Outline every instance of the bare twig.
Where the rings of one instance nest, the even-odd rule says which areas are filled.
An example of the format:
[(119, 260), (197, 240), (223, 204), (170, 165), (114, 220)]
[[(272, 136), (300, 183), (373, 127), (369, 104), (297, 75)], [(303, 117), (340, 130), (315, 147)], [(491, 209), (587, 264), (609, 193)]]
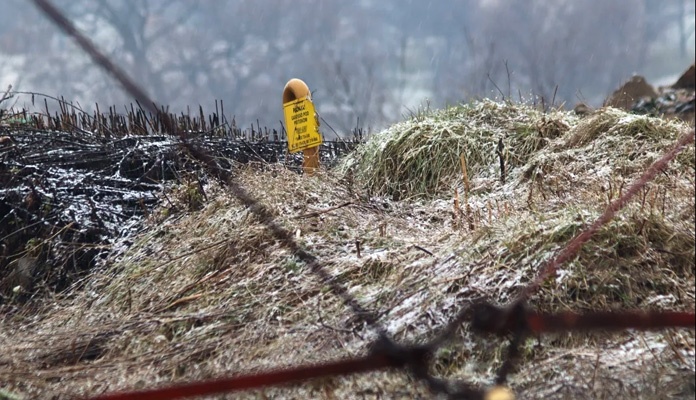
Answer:
[(430, 251), (418, 245), (413, 244), (412, 247), (426, 253), (427, 254), (431, 256), (433, 256), (433, 253)]
[(506, 174), (505, 165), (504, 150), (504, 146), (503, 139), (501, 138), (500, 137), (497, 145), (496, 154), (497, 154), (499, 158), (500, 170), (500, 179), (501, 183), (505, 184)]
[(294, 219), (298, 219), (316, 217), (322, 214), (324, 214), (353, 204), (353, 202), (345, 202), (345, 203), (332, 207), (322, 210), (315, 211), (308, 213), (303, 214), (293, 217)]
[(502, 91), (498, 86), (495, 81), (491, 78), (490, 73), (489, 74), (488, 72), (487, 77), (489, 80), (494, 86), (498, 92), (501, 96), (503, 101), (507, 100), (506, 99), (505, 95)]
[(11, 93), (12, 85), (8, 85), (8, 87), (7, 89), (2, 96), (1, 98), (0, 96), (0, 103), (1, 103), (11, 98), (10, 91)]

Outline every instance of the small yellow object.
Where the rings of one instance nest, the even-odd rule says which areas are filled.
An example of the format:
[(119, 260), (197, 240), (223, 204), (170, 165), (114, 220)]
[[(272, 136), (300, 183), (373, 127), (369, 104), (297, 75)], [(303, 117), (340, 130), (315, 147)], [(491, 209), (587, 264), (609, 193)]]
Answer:
[(322, 142), (322, 138), (318, 128), (319, 126), (314, 106), (311, 99), (311, 94), (306, 84), (301, 79), (291, 79), (286, 85), (283, 92), (283, 108), (285, 120), (287, 126), (288, 152), (293, 153), (319, 146)]
[(515, 398), (514, 394), (509, 388), (502, 386), (496, 386), (487, 392), (484, 398), (486, 400), (514, 400)]
[(285, 119), (287, 127), (288, 151), (293, 153), (307, 149), (311, 147), (316, 147), (320, 145), (322, 141), (315, 118), (315, 108), (309, 97), (290, 102), (283, 105)]

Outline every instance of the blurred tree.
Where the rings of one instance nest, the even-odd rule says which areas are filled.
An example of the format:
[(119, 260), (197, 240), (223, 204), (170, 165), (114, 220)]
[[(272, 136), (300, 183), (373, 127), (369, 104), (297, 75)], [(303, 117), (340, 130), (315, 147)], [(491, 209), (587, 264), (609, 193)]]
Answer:
[[(557, 89), (556, 102), (575, 103), (581, 92), (594, 105), (631, 74), (642, 71), (658, 46), (668, 46), (672, 39), (685, 54), (692, 54), (686, 46), (693, 34), (694, 5), (687, 0), (559, 0), (552, 2), (540, 0), (365, 0), (349, 3), (335, 0), (273, 1), (231, 0), (212, 2), (196, 0), (53, 0), (77, 25), (162, 103), (177, 111), (202, 103), (208, 109), (215, 99), (224, 99), (227, 114), (235, 113), (240, 127), (255, 123), (274, 125), (282, 118), (280, 91), (290, 77), (303, 78), (313, 90), (319, 113), (338, 130), (346, 133), (360, 120), (361, 125), (380, 129), (429, 97), (434, 107), (475, 97), (538, 95), (550, 102)], [(10, 77), (16, 89), (32, 90), (80, 101), (87, 108), (95, 102), (120, 105), (131, 102), (117, 86), (33, 8), (20, 0), (5, 0), (0, 18), (0, 73)]]
[[(688, 47), (687, 42), (694, 33), (693, 18), (692, 16), (691, 28), (687, 30), (687, 17), (690, 13), (693, 17), (695, 4), (692, 0), (665, 0), (661, 1), (643, 0), (642, 6), (647, 17), (642, 30), (643, 38), (643, 42), (646, 46), (664, 39), (665, 34), (677, 27), (678, 33), (678, 39), (680, 55), (686, 59)], [(642, 54), (642, 59), (646, 59), (646, 54)]]
[[(620, 2), (597, 0), (558, 1), (551, 3), (540, 0), (499, 2), (490, 4), (482, 10), (481, 27), (483, 37), (490, 38), (491, 48), (495, 48), (498, 55), (495, 64), (501, 65), (507, 62), (514, 75), (513, 85), (522, 93), (530, 93), (543, 98), (549, 104), (555, 96), (556, 105), (560, 102), (572, 103), (577, 101), (578, 90), (601, 95), (636, 70), (642, 38), (637, 30), (644, 15), (639, 0), (628, 0)], [(491, 78), (501, 85), (507, 82), (507, 71), (497, 69), (490, 72)]]

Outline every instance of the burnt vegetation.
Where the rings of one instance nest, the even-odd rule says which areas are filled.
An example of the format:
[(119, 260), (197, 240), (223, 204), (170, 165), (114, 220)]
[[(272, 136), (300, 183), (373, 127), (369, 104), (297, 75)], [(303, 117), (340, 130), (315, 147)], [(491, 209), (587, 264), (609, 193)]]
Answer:
[[(53, 99), (39, 94), (7, 92), (1, 104), (9, 104), (19, 97), (44, 100), (45, 112), (30, 112), (25, 109), (8, 108), (0, 110), (0, 185), (2, 192), (0, 199), (0, 295), (3, 301), (25, 301), (31, 297), (44, 295), (45, 291), (62, 292), (106, 258), (112, 244), (119, 238), (131, 235), (140, 229), (142, 221), (159, 205), (163, 204), (174, 212), (179, 208), (167, 198), (166, 188), (177, 184), (189, 187), (187, 204), (193, 208), (205, 197), (203, 185), (207, 180), (200, 162), (189, 154), (181, 143), (203, 149), (213, 157), (220, 168), (232, 169), (247, 165), (262, 169), (271, 164), (278, 164), (295, 171), (301, 171), (301, 156), (287, 153), (284, 131), (257, 126), (241, 129), (224, 117), (223, 102), (217, 111), (207, 115), (200, 106), (196, 115), (167, 113), (164, 109), (153, 115), (131, 105), (120, 115), (113, 106), (104, 113), (86, 113), (63, 99)], [(323, 165), (331, 165), (338, 157), (354, 148), (363, 138), (359, 129), (351, 140), (325, 141), (321, 152)], [(32, 268), (19, 268), (30, 259)], [(51, 113), (49, 104), (57, 105), (58, 111)]]

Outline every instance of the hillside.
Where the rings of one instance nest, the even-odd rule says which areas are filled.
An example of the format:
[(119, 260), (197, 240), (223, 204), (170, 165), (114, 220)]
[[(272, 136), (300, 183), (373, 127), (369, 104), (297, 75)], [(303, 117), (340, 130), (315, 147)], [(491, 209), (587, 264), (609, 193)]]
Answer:
[[(606, 107), (581, 117), (569, 112), (485, 100), (440, 110), (424, 110), (374, 136), (334, 167), (306, 177), (276, 164), (233, 166), (234, 179), (251, 195), (364, 306), (378, 312), (380, 324), (399, 342), (424, 342), (432, 337), (473, 299), (483, 297), (504, 305), (537, 275), (540, 266), (590, 223), (683, 134), (691, 128), (688, 123), (632, 114)], [(163, 203), (147, 216), (146, 230), (113, 246), (108, 262), (62, 293), (23, 303), (4, 303), (0, 321), (0, 398), (67, 398), (92, 396), (117, 390), (138, 389), (360, 355), (376, 335), (294, 255), (269, 232), (254, 213), (212, 178), (204, 185), (204, 197), (195, 185), (172, 187), (167, 194), (172, 203)], [(695, 163), (692, 143), (603, 228), (530, 299), (530, 305), (544, 311), (633, 310), (695, 310)], [(522, 345), (523, 359), (509, 378), (517, 398), (634, 399), (693, 398), (695, 392), (696, 348), (694, 329), (653, 331), (562, 333), (529, 339)], [(348, 376), (237, 394), (228, 398), (432, 398), (430, 390), (401, 371)], [(432, 368), (437, 374), (488, 386), (505, 356), (505, 341), (474, 335), (464, 323), (456, 342), (436, 353)]]

